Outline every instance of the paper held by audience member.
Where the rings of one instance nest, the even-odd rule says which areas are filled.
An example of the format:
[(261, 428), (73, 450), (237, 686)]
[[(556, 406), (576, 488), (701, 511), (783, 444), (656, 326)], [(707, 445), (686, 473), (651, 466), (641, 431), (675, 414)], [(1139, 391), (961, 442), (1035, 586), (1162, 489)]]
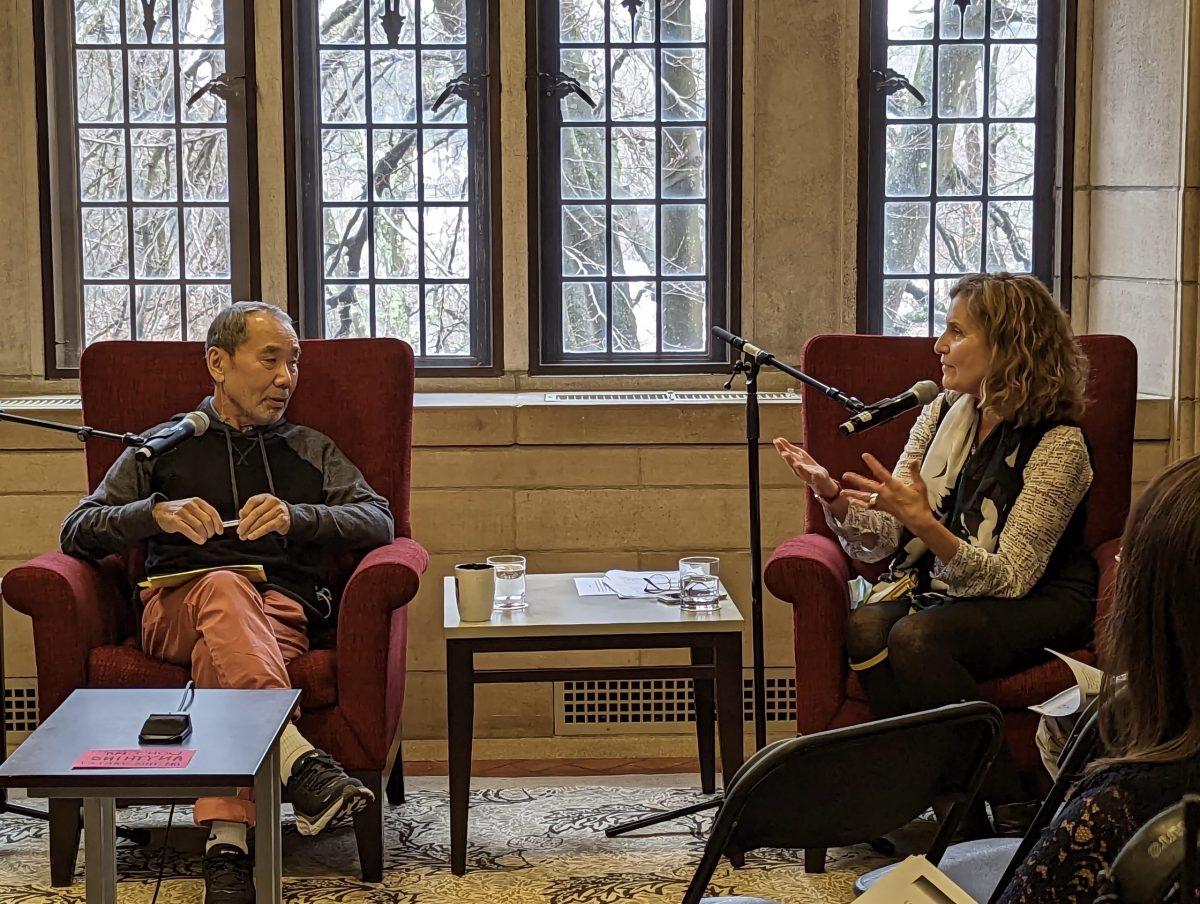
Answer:
[(1099, 694), (1104, 672), (1099, 669), (1053, 650), (1046, 650), (1067, 664), (1077, 684), (1064, 690), (1042, 703), (1028, 708), (1042, 715), (1057, 718), (1071, 715), (1081, 710), (1089, 698)]
[(856, 899), (856, 904), (977, 904), (976, 900), (923, 856), (911, 856), (896, 865), (885, 875), (876, 882), (860, 897)]

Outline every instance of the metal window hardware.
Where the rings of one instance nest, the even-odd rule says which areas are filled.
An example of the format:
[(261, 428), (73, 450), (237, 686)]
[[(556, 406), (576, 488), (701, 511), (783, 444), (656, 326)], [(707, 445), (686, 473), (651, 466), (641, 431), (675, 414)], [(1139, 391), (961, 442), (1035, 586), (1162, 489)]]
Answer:
[(400, 12), (400, 0), (384, 0), (384, 12), (380, 15), (379, 19), (387, 38), (389, 46), (395, 47), (399, 44), (401, 32), (406, 19)]
[(545, 96), (563, 98), (573, 93), (577, 95), (592, 108), (597, 108), (597, 103), (588, 93), (577, 79), (561, 72), (551, 73), (538, 72), (539, 79), (549, 80), (550, 84), (544, 91)]
[(237, 83), (245, 81), (245, 75), (231, 76), (226, 73), (221, 73), (210, 80), (193, 93), (187, 100), (185, 106), (190, 109), (196, 103), (207, 93), (211, 93), (227, 103), (235, 97), (239, 96), (243, 86)]
[(628, 10), (631, 22), (631, 36), (636, 33), (636, 18), (639, 11), (645, 0), (621, 0), (621, 6)]
[(926, 98), (904, 75), (891, 68), (871, 70), (871, 74), (876, 79), (873, 86), (876, 91), (890, 96), (902, 90), (906, 90), (922, 105), (926, 103)]
[(147, 44), (153, 44), (153, 35), (156, 24), (155, 10), (156, 0), (140, 0), (143, 13), (143, 23), (146, 35)]
[(483, 81), (489, 77), (490, 73), (480, 73), (475, 75), (464, 74), (451, 79), (444, 87), (431, 107), (431, 112), (436, 112), (452, 94), (464, 100), (468, 100), (472, 97), (479, 97), (482, 87)]

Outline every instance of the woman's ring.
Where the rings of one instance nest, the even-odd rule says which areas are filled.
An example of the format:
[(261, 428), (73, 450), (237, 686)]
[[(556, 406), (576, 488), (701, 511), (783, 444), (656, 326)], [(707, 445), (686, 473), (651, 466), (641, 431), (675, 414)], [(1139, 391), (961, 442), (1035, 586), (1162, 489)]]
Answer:
[(878, 492), (872, 492), (868, 498), (867, 507), (870, 509), (874, 509), (876, 506), (878, 500), (879, 494)]

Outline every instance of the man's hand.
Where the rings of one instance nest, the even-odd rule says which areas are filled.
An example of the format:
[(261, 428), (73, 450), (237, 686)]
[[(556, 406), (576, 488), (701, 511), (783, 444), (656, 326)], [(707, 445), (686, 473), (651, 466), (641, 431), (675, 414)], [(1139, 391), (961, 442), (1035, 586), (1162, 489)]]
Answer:
[(256, 540), (272, 532), (285, 536), (290, 530), (291, 524), (290, 509), (286, 503), (271, 494), (259, 494), (248, 499), (239, 513), (238, 535), (239, 539), (250, 541)]
[(160, 502), (154, 505), (152, 511), (155, 522), (164, 533), (180, 533), (198, 545), (203, 545), (209, 538), (222, 532), (221, 516), (213, 506), (201, 498), (194, 497), (189, 499)]

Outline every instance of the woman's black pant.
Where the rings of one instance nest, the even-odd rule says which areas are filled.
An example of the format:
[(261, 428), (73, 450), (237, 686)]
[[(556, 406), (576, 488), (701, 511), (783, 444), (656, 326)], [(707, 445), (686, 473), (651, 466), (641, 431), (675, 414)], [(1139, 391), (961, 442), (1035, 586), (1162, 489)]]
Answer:
[[(1045, 648), (1074, 649), (1089, 640), (1094, 619), (1097, 573), (1095, 561), (1082, 552), (1056, 568), (1025, 597), (1017, 599), (989, 597), (961, 598), (912, 612), (910, 600), (902, 599), (865, 605), (851, 611), (847, 631), (847, 651), (851, 662), (866, 662), (886, 649), (888, 654), (879, 664), (857, 673), (875, 718), (883, 718), (981, 698), (979, 682), (1024, 669), (1046, 658)], [(984, 797), (995, 803), (1025, 799), (1010, 752), (1005, 745), (984, 786)]]

